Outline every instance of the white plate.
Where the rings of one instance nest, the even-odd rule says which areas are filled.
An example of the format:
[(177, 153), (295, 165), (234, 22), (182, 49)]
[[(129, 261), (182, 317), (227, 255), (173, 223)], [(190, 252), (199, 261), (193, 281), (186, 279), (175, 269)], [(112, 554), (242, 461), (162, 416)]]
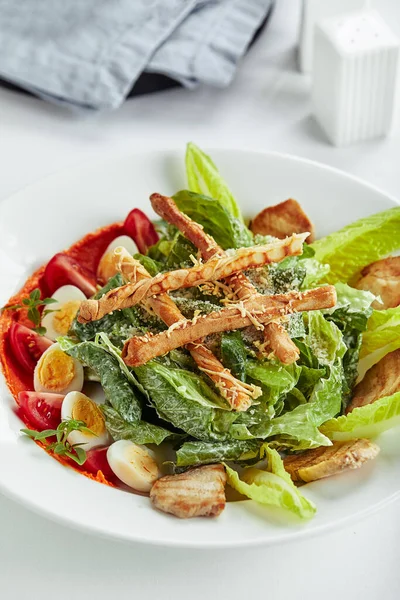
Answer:
[[(269, 544), (296, 539), (328, 529), (377, 509), (400, 494), (400, 437), (397, 430), (386, 433), (379, 440), (382, 450), (377, 460), (359, 470), (308, 485), (302, 491), (319, 506), (317, 516), (307, 524), (289, 523), (279, 515), (250, 501), (230, 503), (219, 519), (197, 519), (182, 521), (153, 510), (148, 499), (104, 486), (62, 466), (29, 440), (19, 436), (21, 422), (14, 413), (14, 401), (1, 379), (0, 404), (0, 487), (4, 493), (48, 517), (91, 532), (125, 540), (186, 547), (207, 547)], [(152, 216), (148, 200), (149, 194), (156, 191), (170, 195), (185, 186), (183, 148), (180, 152), (170, 151), (138, 153), (70, 170), (50, 177), (18, 193), (0, 205), (0, 300), (2, 305), (35, 268), (91, 230), (123, 218), (136, 205)], [(248, 218), (264, 207), (292, 196), (298, 199), (315, 223), (318, 236), (334, 231), (358, 218), (393, 206), (396, 202), (385, 194), (343, 173), (318, 164), (288, 156), (229, 150), (211, 150), (212, 156), (229, 183)]]

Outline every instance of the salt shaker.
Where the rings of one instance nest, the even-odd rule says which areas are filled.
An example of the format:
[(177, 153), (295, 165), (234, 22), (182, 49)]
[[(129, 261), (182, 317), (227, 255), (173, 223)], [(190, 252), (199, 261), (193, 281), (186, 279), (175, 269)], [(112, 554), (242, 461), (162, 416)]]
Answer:
[(363, 10), (344, 14), (317, 23), (315, 28), (312, 95), (313, 111), (316, 118), (333, 144), (338, 146), (388, 134), (391, 126), (394, 110), (398, 75), (399, 41), (375, 10)]
[(369, 0), (303, 0), (302, 16), (300, 33), (299, 52), (298, 56), (300, 69), (303, 73), (307, 73), (311, 72), (312, 64), (315, 23), (325, 18), (329, 18), (342, 13), (346, 11), (350, 11), (369, 7)]

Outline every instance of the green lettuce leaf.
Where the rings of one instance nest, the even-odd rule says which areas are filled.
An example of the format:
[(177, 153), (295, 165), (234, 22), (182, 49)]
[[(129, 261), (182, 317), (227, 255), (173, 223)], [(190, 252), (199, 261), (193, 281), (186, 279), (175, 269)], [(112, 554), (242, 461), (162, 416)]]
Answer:
[(259, 469), (254, 467), (244, 469), (240, 478), (237, 472), (226, 465), (228, 480), (229, 485), (242, 494), (264, 505), (278, 507), (289, 511), (296, 515), (302, 519), (308, 519), (314, 516), (316, 509), (315, 505), (310, 501), (306, 499), (293, 483), (289, 475), (284, 468), (283, 462), (278, 453), (264, 444), (263, 449), (268, 459), (268, 466), (266, 470)]
[(253, 237), (249, 229), (217, 200), (209, 197), (191, 192), (187, 190), (183, 190), (173, 196), (178, 208), (192, 219), (203, 226), (205, 230), (209, 235), (213, 236), (216, 242), (224, 249), (246, 247), (252, 245)]
[(193, 143), (188, 143), (185, 158), (187, 178), (190, 190), (216, 199), (235, 217), (243, 222), (241, 211), (232, 193), (213, 162), (210, 157)]
[(368, 320), (372, 312), (371, 304), (375, 300), (375, 296), (369, 292), (358, 290), (340, 282), (335, 285), (337, 293), (337, 303), (334, 308), (324, 311), (325, 318), (335, 323), (342, 333), (344, 342), (347, 349), (343, 357), (344, 378), (343, 387), (343, 405), (346, 406), (357, 377), (360, 350), (362, 341), (362, 335), (366, 328)]
[(259, 454), (260, 442), (254, 441), (227, 440), (219, 442), (203, 442), (197, 441), (184, 443), (176, 453), (176, 463), (177, 467), (194, 466), (205, 464), (218, 463), (225, 461), (246, 461), (256, 458)]
[(142, 407), (142, 397), (140, 393), (132, 388), (131, 383), (126, 376), (120, 369), (119, 361), (107, 351), (97, 345), (93, 342), (83, 342), (69, 348), (66, 352), (94, 371), (100, 379), (106, 397), (111, 406), (120, 413), (123, 419), (131, 423), (139, 421), (141, 417)]
[(354, 283), (363, 267), (382, 258), (400, 248), (400, 207), (396, 207), (359, 220), (313, 243), (312, 247), (315, 251), (315, 258), (323, 263), (329, 263), (331, 270), (325, 278), (326, 283), (334, 283), (338, 281)]
[(269, 404), (275, 404), (281, 396), (283, 396), (295, 387), (300, 375), (301, 369), (296, 363), (286, 366), (279, 362), (248, 360), (246, 366), (246, 375), (251, 378), (252, 382), (260, 384), (263, 390), (263, 400)]
[(111, 406), (103, 405), (101, 407), (105, 420), (105, 424), (107, 429), (114, 441), (121, 440), (129, 440), (137, 444), (154, 444), (159, 445), (165, 440), (176, 435), (164, 428), (142, 420), (134, 422), (128, 422), (122, 418), (120, 414)]
[(171, 244), (169, 253), (166, 259), (165, 267), (169, 270), (188, 267), (193, 265), (193, 261), (191, 260), (191, 256), (196, 257), (198, 252), (196, 247), (182, 235), (179, 232)]
[(377, 297), (369, 291), (359, 290), (341, 282), (336, 282), (335, 286), (337, 297), (336, 306), (323, 312), (326, 314), (334, 314), (339, 310), (346, 309), (346, 313), (350, 319), (352, 315), (365, 314), (369, 317), (372, 312), (371, 306)]
[(305, 365), (301, 365), (301, 372), (296, 386), (300, 392), (301, 391), (305, 398), (309, 399), (316, 385), (321, 379), (326, 378), (327, 369), (326, 367), (316, 368), (309, 367)]
[(177, 296), (174, 295), (173, 298), (179, 309), (183, 313), (185, 317), (190, 319), (194, 317), (195, 311), (199, 311), (203, 314), (209, 314), (216, 311), (220, 310), (224, 307), (220, 304), (216, 304), (211, 301)]
[(271, 282), (272, 289), (271, 292), (275, 294), (287, 293), (288, 291), (300, 289), (302, 286), (306, 276), (306, 269), (303, 265), (303, 261), (298, 260), (299, 257), (290, 257), (285, 259), (281, 263), (271, 264), (268, 268), (268, 277)]
[(400, 423), (400, 392), (396, 392), (395, 394), (381, 398), (370, 404), (353, 409), (350, 413), (328, 421), (322, 425), (320, 429), (322, 433), (334, 441), (348, 440), (362, 438), (372, 438), (385, 431), (394, 427)]
[(306, 272), (301, 287), (303, 289), (309, 289), (314, 287), (327, 276), (330, 271), (330, 266), (321, 262), (314, 258), (307, 258), (301, 261), (301, 263)]
[(134, 260), (138, 260), (151, 276), (153, 277), (159, 273), (163, 268), (163, 264), (153, 259), (149, 256), (138, 253), (133, 256)]
[(303, 317), (302, 313), (294, 313), (288, 316), (287, 330), (288, 334), (292, 338), (302, 338), (306, 336), (306, 331)]
[(289, 445), (294, 449), (303, 449), (330, 445), (329, 439), (319, 431), (319, 427), (326, 421), (334, 417), (340, 412), (342, 399), (342, 368), (338, 364), (330, 368), (330, 374), (328, 378), (319, 380), (314, 387), (309, 402), (299, 405), (292, 410), (281, 415), (271, 420), (267, 420), (249, 428), (254, 437), (266, 439), (277, 436), (284, 436), (287, 444), (291, 440)]
[[(100, 332), (106, 333), (114, 343), (122, 347), (124, 341), (141, 330), (143, 323), (139, 316), (139, 311), (134, 307), (112, 312), (98, 320), (83, 324), (75, 318), (72, 324), (70, 333), (78, 338), (81, 342), (94, 340), (95, 336)], [(105, 286), (93, 297), (98, 300), (106, 293), (111, 290), (124, 284), (124, 281), (120, 273), (109, 279)]]
[(219, 394), (215, 393), (211, 387), (198, 375), (192, 372), (183, 369), (167, 367), (154, 360), (152, 363), (152, 370), (170, 384), (176, 391), (183, 398), (192, 402), (196, 402), (202, 406), (213, 408), (221, 408), (225, 410), (232, 410), (229, 405)]
[(209, 399), (205, 397), (203, 403), (199, 402), (200, 386), (197, 390), (195, 399), (188, 394), (186, 379), (180, 386), (170, 383), (171, 377), (166, 375), (166, 370), (157, 368), (157, 361), (150, 361), (144, 365), (134, 369), (136, 375), (148, 394), (152, 405), (160, 418), (197, 439), (207, 441), (215, 441), (229, 438), (229, 428), (236, 418), (238, 413), (211, 407), (207, 405)]
[(337, 359), (342, 359), (347, 349), (344, 343), (342, 334), (339, 328), (332, 322), (327, 321), (321, 311), (312, 311), (305, 315), (306, 322), (308, 323), (308, 333), (305, 339), (305, 343), (311, 350), (321, 365), (333, 365)]
[(367, 370), (389, 353), (400, 348), (400, 307), (383, 310), (374, 310), (368, 321), (367, 329), (363, 334), (360, 352), (360, 362), (358, 368), (359, 377), (362, 378)]
[(245, 382), (246, 378), (246, 373), (247, 351), (240, 331), (233, 331), (235, 332), (223, 333), (221, 339), (221, 355), (224, 366), (231, 370), (234, 376), (238, 378), (241, 381)]

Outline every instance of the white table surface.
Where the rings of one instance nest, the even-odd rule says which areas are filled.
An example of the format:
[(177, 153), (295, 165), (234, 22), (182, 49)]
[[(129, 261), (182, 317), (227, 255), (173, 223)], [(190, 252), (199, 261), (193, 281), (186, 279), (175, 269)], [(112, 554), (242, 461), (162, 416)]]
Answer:
[[(282, 151), (325, 162), (359, 176), (400, 198), (399, 156), (400, 152), (400, 134), (398, 126), (390, 138), (343, 149), (329, 146), (310, 116), (309, 80), (296, 72), (295, 51), (299, 22), (300, 0), (278, 0), (278, 6), (268, 29), (247, 56), (233, 85), (225, 91), (206, 89), (193, 91), (175, 90), (129, 101), (116, 113), (82, 117), (19, 94), (0, 89), (0, 200), (17, 190), (49, 173), (87, 160), (132, 148), (176, 146), (182, 148), (191, 139), (200, 145), (244, 147)], [(400, 502), (395, 503), (365, 520), (321, 537), (279, 547), (226, 551), (182, 551), (120, 544), (92, 537), (50, 522), (0, 496), (0, 597), (5, 600), (36, 599), (52, 596), (59, 600), (89, 598), (151, 598), (200, 600), (205, 597), (237, 600), (250, 596), (280, 600), (299, 598), (331, 600), (353, 598), (395, 600), (400, 594)], [(400, 6), (398, 0), (379, 0), (379, 8), (400, 36)]]

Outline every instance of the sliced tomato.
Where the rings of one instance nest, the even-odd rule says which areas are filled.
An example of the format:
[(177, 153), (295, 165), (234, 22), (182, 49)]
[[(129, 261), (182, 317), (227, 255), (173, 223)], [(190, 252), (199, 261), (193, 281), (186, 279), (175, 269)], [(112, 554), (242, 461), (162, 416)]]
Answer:
[(58, 253), (51, 259), (47, 265), (43, 275), (43, 280), (50, 295), (52, 294), (60, 287), (67, 284), (71, 284), (77, 286), (87, 296), (92, 296), (96, 291), (96, 283), (95, 276), (84, 268), (76, 261), (67, 255), (62, 253)]
[(38, 361), (41, 356), (53, 342), (47, 338), (38, 334), (29, 328), (18, 323), (15, 322), (11, 324), (8, 335), (9, 337), (9, 346), (16, 361), (26, 373), (33, 373), (33, 372)]
[(158, 241), (159, 237), (152, 222), (149, 219), (140, 209), (134, 208), (128, 215), (124, 223), (124, 232), (134, 240), (141, 254), (146, 254), (147, 248), (153, 245)]
[(23, 391), (18, 394), (18, 402), (24, 414), (31, 425), (35, 427), (38, 431), (42, 431), (46, 429), (56, 429), (61, 421), (61, 405), (65, 396), (58, 394), (29, 391)]
[(108, 445), (103, 447), (99, 447), (88, 451), (86, 456), (86, 460), (83, 465), (83, 469), (95, 475), (100, 471), (101, 471), (107, 479), (115, 479), (115, 476), (108, 463), (107, 459), (107, 455)]

